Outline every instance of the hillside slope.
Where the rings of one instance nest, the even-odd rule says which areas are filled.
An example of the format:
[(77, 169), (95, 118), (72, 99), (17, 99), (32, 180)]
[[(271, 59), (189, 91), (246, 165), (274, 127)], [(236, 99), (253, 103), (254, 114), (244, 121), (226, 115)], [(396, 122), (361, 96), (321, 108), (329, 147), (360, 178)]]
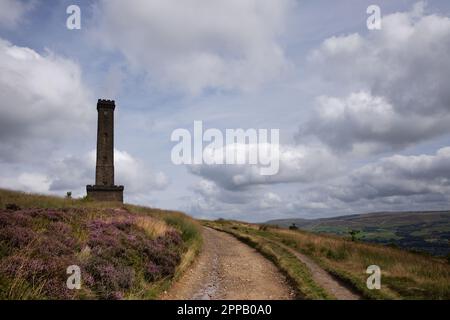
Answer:
[[(157, 298), (161, 292), (167, 289), (173, 279), (179, 276), (194, 258), (201, 245), (200, 227), (194, 220), (181, 213), (113, 203), (100, 203), (29, 194), (5, 190), (0, 190), (0, 299), (134, 299)], [(68, 277), (67, 268), (74, 265), (79, 267), (81, 272), (81, 290), (70, 290), (66, 284)]]
[(283, 227), (288, 227), (294, 223), (298, 228), (309, 231), (342, 235), (348, 235), (349, 230), (357, 230), (361, 231), (362, 240), (370, 242), (385, 244), (394, 244), (402, 248), (419, 251), (424, 251), (436, 255), (447, 256), (450, 252), (450, 247), (448, 241), (450, 238), (450, 211), (430, 211), (428, 212), (382, 212), (344, 216), (329, 218), (308, 220), (306, 219), (284, 219), (267, 221), (267, 224)]
[[(344, 238), (335, 236), (318, 234), (300, 230), (294, 231), (263, 225), (259, 225), (233, 221), (220, 220), (218, 221), (204, 221), (205, 225), (227, 232), (254, 247), (274, 262), (288, 275), (304, 298), (309, 299), (333, 299), (340, 298), (329, 289), (333, 289), (317, 281), (310, 263), (301, 256), (305, 256), (336, 279), (366, 299), (450, 299), (450, 264), (444, 259), (431, 257), (381, 245), (358, 242), (354, 242)], [(371, 265), (377, 265), (381, 270), (381, 290), (369, 290), (366, 284), (368, 276), (365, 271)]]

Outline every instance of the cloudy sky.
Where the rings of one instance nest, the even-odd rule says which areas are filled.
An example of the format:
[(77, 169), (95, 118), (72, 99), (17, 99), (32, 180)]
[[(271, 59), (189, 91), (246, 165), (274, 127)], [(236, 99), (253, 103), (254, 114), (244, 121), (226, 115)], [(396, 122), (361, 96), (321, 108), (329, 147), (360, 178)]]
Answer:
[[(76, 196), (85, 195), (85, 185), (94, 183), (96, 132), (96, 100), (102, 98), (117, 100), (115, 148), (116, 183), (125, 185), (126, 202), (180, 210), (201, 218), (229, 218), (253, 221), (290, 217), (313, 218), (387, 210), (449, 209), (450, 190), (450, 2), (446, 0), (411, 1), (407, 0), (327, 0), (88, 0), (84, 1), (0, 0), (0, 187), (35, 192), (64, 195), (69, 190)], [(260, 176), (254, 166), (212, 165), (173, 165), (170, 153), (175, 144), (169, 139), (176, 128), (193, 130), (194, 120), (201, 120), (206, 129), (260, 128), (280, 130), (280, 170), (276, 176)], [(368, 30), (366, 8), (372, 4), (379, 5), (382, 16), (381, 30)], [(74, 3), (81, 8), (81, 30), (68, 30), (66, 8)]]

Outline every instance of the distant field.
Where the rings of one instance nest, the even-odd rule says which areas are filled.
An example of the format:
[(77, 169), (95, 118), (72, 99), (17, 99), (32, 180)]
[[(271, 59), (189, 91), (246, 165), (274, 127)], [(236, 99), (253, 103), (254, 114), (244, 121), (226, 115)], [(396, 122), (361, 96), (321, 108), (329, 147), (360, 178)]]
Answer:
[(348, 236), (351, 230), (359, 230), (361, 240), (376, 243), (393, 245), (410, 250), (427, 252), (433, 255), (442, 256), (446, 256), (450, 254), (450, 248), (449, 244), (450, 234), (450, 211), (441, 211), (437, 212), (384, 212), (345, 216), (323, 219), (305, 220), (307, 219), (292, 219), (272, 220), (267, 222), (267, 224), (283, 227), (290, 227), (294, 222), (299, 229), (315, 232), (335, 234), (341, 236)]

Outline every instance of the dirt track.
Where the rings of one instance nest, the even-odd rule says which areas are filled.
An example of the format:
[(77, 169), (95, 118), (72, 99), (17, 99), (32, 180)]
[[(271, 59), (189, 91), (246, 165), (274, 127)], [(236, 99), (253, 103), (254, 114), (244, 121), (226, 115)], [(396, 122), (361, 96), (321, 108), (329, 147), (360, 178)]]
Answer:
[(310, 258), (305, 255), (300, 253), (285, 245), (280, 245), (290, 252), (306, 265), (311, 273), (314, 281), (328, 292), (332, 294), (336, 299), (341, 300), (357, 300), (362, 299), (360, 295), (354, 292), (342, 284), (336, 279), (318, 265)]
[(253, 300), (258, 299), (292, 299), (295, 295), (294, 291), (285, 278), (272, 263), (260, 255), (257, 251), (242, 243), (230, 235), (204, 227), (203, 235), (204, 239), (203, 249), (195, 263), (171, 288), (162, 298), (167, 299), (196, 299), (203, 300), (216, 299), (220, 300), (237, 299)]

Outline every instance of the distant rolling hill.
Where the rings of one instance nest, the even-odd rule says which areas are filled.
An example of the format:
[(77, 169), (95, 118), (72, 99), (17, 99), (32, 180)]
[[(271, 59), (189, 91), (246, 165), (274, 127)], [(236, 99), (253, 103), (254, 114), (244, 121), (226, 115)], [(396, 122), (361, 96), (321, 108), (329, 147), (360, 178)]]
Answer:
[(362, 240), (370, 242), (385, 244), (393, 244), (405, 249), (428, 252), (434, 255), (446, 255), (450, 254), (450, 248), (449, 244), (450, 234), (450, 211), (430, 211), (428, 212), (379, 212), (309, 220), (310, 219), (289, 219), (271, 220), (265, 223), (282, 227), (290, 227), (294, 222), (299, 229), (323, 233), (330, 233), (345, 236), (351, 230), (361, 230)]

